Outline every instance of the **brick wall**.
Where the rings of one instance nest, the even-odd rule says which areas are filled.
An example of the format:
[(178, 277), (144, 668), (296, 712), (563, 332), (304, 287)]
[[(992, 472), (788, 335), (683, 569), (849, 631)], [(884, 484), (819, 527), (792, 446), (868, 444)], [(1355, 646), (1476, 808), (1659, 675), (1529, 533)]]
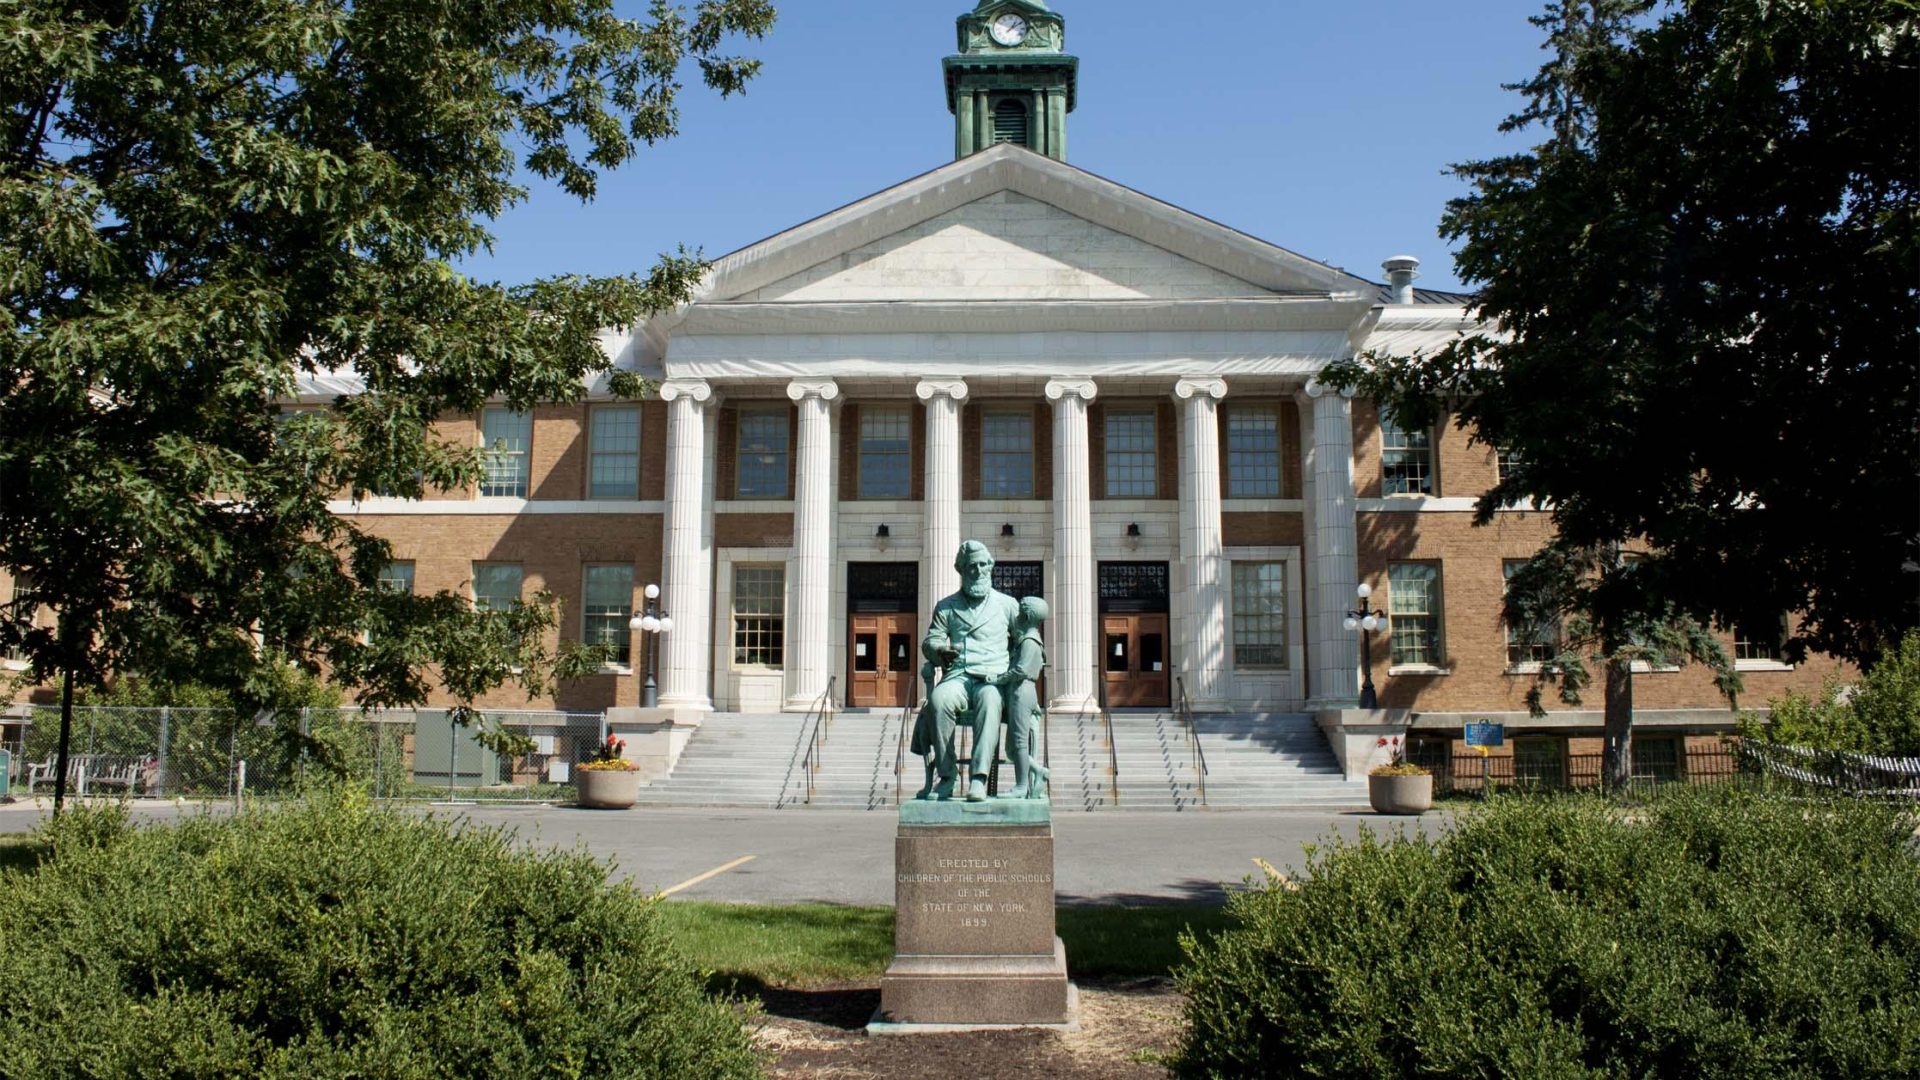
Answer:
[[(1387, 569), (1393, 561), (1433, 562), (1441, 568), (1443, 675), (1389, 674), (1390, 646), (1386, 632), (1373, 634), (1373, 672), (1383, 706), (1432, 712), (1525, 710), (1524, 697), (1533, 677), (1506, 673), (1505, 631), (1499, 615), (1505, 586), (1503, 561), (1530, 558), (1550, 537), (1550, 521), (1540, 513), (1503, 513), (1486, 526), (1473, 526), (1471, 512), (1364, 512), (1357, 516), (1360, 578), (1373, 588), (1376, 607), (1391, 610)], [(1692, 664), (1676, 672), (1652, 672), (1635, 676), (1636, 709), (1726, 708), (1706, 669)], [(1759, 705), (1790, 690), (1817, 691), (1824, 676), (1845, 670), (1836, 661), (1813, 657), (1790, 672), (1746, 671), (1743, 703)], [(1600, 672), (1595, 671), (1596, 685), (1586, 696), (1586, 709), (1601, 707)], [(1552, 711), (1566, 710), (1550, 687), (1544, 703)]]
[[(630, 564), (634, 567), (635, 605), (645, 584), (660, 580), (663, 518), (655, 514), (587, 515), (401, 515), (361, 518), (358, 523), (368, 532), (391, 542), (395, 559), (414, 562), (416, 592), (426, 594), (447, 591), (470, 596), (473, 562), (517, 562), (523, 567), (523, 595), (529, 597), (544, 589), (561, 600), (558, 640), (581, 640), (585, 566), (592, 564)], [(559, 687), (555, 696), (530, 701), (518, 687), (507, 686), (481, 699), (480, 705), (496, 708), (564, 708), (592, 710), (637, 704), (641, 667), (636, 634), (632, 674), (597, 676)], [(443, 706), (451, 701), (437, 692), (429, 703)]]

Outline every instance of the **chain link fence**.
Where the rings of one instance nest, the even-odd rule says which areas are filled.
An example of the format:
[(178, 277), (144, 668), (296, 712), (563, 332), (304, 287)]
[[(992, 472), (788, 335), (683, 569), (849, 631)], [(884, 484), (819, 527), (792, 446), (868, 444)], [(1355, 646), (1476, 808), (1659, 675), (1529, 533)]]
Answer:
[[(304, 709), (278, 717), (210, 708), (78, 706), (73, 709), (67, 776), (68, 792), (79, 795), (124, 795), (136, 798), (232, 798), (291, 794), (307, 783), (339, 776), (366, 784), (375, 798), (405, 800), (572, 801), (574, 768), (605, 740), (605, 714), (550, 711), (485, 711), (471, 727), (461, 727), (443, 710)], [(60, 709), (34, 705), (21, 725), (4, 791), (17, 795), (48, 794), (55, 787)]]

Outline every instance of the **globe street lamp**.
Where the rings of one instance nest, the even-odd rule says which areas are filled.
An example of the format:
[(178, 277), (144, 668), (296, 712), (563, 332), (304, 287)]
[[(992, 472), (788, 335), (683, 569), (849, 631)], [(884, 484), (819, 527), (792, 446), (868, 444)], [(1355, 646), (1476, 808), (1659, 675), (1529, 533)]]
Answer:
[(1348, 611), (1344, 620), (1344, 626), (1348, 631), (1359, 630), (1362, 634), (1363, 681), (1359, 703), (1361, 708), (1370, 710), (1378, 708), (1376, 691), (1371, 672), (1371, 635), (1374, 630), (1383, 628), (1386, 624), (1386, 611), (1370, 608), (1369, 601), (1371, 590), (1369, 585), (1361, 582), (1356, 591), (1358, 600), (1357, 609)]
[(641, 705), (644, 709), (657, 707), (658, 692), (656, 677), (658, 662), (658, 637), (673, 629), (673, 620), (659, 608), (660, 587), (656, 584), (648, 584), (644, 589), (645, 604), (642, 612), (629, 621), (630, 629), (644, 634), (642, 645), (646, 668), (641, 694)]

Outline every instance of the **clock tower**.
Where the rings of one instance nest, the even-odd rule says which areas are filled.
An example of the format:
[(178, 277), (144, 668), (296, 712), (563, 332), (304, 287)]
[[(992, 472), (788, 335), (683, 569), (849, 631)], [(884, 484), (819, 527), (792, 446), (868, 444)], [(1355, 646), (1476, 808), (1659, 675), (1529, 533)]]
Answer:
[(1004, 142), (1011, 142), (1064, 162), (1066, 155), (1065, 116), (1075, 108), (1078, 58), (1064, 53), (1064, 20), (1040, 0), (982, 0), (974, 10), (957, 18), (959, 53), (943, 60), (947, 105), (955, 117), (956, 159)]

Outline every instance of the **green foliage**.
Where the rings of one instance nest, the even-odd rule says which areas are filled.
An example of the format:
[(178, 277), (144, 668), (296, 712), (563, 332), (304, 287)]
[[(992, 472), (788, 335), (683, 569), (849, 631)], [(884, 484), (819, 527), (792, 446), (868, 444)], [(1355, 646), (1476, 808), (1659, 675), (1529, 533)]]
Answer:
[[(525, 196), (518, 170), (588, 199), (599, 174), (678, 131), (682, 68), (722, 95), (741, 91), (759, 64), (722, 51), (732, 36), (760, 37), (774, 20), (767, 0), (702, 0), (690, 12), (662, 0), (637, 19), (619, 17), (611, 0), (219, 0), (0, 0), (0, 432), (0, 561), (20, 586), (0, 615), (0, 645), (27, 654), (39, 679), (70, 671), (80, 686), (100, 686), (114, 670), (216, 686), (249, 708), (270, 704), (287, 664), (328, 673), (371, 706), (418, 704), (433, 678), (461, 701), (513, 680), (535, 694), (588, 663), (575, 650), (553, 649), (554, 600), (544, 595), (506, 610), (476, 611), (463, 596), (394, 594), (375, 587), (390, 548), (326, 508), (341, 493), (407, 496), (468, 486), (481, 474), (480, 451), (433, 438), (430, 423), (501, 399), (513, 407), (577, 399), (598, 379), (624, 397), (644, 388), (603, 349), (596, 335), (684, 299), (705, 268), (696, 253), (663, 257), (650, 273), (605, 279), (564, 278), (511, 287), (467, 279), (452, 263), (492, 242), (485, 223)], [(291, 418), (281, 410), (304, 373), (353, 370), (367, 391)], [(31, 625), (41, 604), (57, 612), (59, 629)]]
[(1793, 692), (1770, 702), (1770, 716), (1743, 715), (1741, 728), (1743, 736), (1792, 745), (1898, 757), (1920, 757), (1920, 631), (1909, 632), (1895, 649), (1888, 649), (1849, 692), (1837, 678), (1828, 678), (1817, 699)]
[(1234, 928), (1211, 940), (1189, 940), (1190, 965), (1179, 975), (1188, 999), (1188, 1028), (1173, 1074), (1181, 1079), (1300, 1076), (1389, 1080), (1412, 1076), (1725, 1080), (1908, 1077), (1920, 1064), (1920, 876), (1913, 867), (1912, 821), (1883, 806), (1777, 800), (1722, 786), (1675, 793), (1627, 816), (1597, 798), (1503, 799), (1461, 817), (1443, 837), (1335, 839), (1314, 852), (1297, 891), (1273, 886), (1233, 900)]
[(1920, 622), (1920, 597), (1906, 568), (1920, 560), (1920, 508), (1913, 489), (1914, 419), (1920, 404), (1920, 325), (1913, 268), (1920, 262), (1920, 206), (1912, 163), (1920, 158), (1920, 98), (1910, 91), (1920, 63), (1920, 26), (1912, 0), (1554, 0), (1539, 18), (1549, 58), (1534, 78), (1516, 86), (1525, 103), (1504, 129), (1542, 136), (1529, 150), (1455, 167), (1473, 191), (1450, 204), (1441, 224), (1488, 327), (1428, 357), (1378, 356), (1335, 372), (1415, 425), (1444, 405), (1473, 440), (1517, 454), (1520, 464), (1478, 501), (1480, 519), (1528, 498), (1552, 517), (1559, 547), (1570, 553), (1631, 541), (1647, 550), (1636, 595), (1718, 625), (1772, 625), (1783, 611), (1800, 612), (1788, 658), (1809, 647), (1862, 662)]
[(48, 831), (55, 853), (33, 873), (0, 874), (0, 902), (10, 914), (0, 932), (9, 977), (0, 983), (0, 1075), (26, 1077), (486, 1077), (601, 1077), (712, 1080), (758, 1077), (759, 1067), (735, 1009), (707, 998), (664, 933), (654, 904), (623, 885), (609, 885), (605, 866), (582, 853), (523, 853), (504, 834), (372, 810), (350, 796), (233, 817), (199, 817), (168, 827), (109, 830), (86, 814), (70, 812)]

